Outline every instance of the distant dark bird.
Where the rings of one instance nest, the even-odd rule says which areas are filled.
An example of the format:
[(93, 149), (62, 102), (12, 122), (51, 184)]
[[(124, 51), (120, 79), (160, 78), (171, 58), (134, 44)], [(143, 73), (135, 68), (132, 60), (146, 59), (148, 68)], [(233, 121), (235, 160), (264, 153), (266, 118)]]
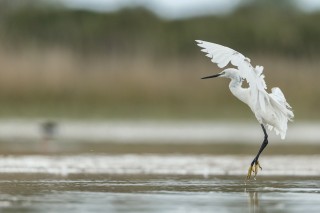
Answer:
[(57, 130), (57, 123), (56, 123), (52, 121), (47, 121), (43, 123), (42, 122), (41, 127), (44, 140), (49, 141), (53, 139), (56, 134)]

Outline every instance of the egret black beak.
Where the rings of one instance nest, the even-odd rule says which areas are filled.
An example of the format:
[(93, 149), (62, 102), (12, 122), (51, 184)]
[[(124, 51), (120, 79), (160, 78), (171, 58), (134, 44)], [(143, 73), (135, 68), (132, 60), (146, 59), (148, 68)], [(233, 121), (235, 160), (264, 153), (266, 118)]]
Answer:
[(218, 74), (217, 74), (205, 77), (201, 78), (202, 79), (206, 79), (218, 77), (223, 74), (220, 73)]

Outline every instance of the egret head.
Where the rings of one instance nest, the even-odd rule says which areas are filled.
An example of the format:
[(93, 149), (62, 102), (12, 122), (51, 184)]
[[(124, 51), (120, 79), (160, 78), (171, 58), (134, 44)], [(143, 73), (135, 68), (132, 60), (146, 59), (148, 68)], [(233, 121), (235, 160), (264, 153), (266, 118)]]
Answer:
[(228, 68), (217, 74), (201, 78), (204, 79), (206, 79), (218, 77), (223, 77), (233, 79), (238, 79), (240, 78), (239, 71), (236, 69), (232, 68)]

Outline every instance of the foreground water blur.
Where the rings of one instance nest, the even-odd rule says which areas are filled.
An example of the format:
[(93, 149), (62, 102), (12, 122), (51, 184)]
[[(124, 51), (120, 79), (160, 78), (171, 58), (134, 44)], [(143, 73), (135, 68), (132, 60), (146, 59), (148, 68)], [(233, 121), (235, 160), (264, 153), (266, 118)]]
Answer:
[(67, 177), (44, 174), (1, 174), (0, 179), (0, 208), (5, 212), (110, 212), (299, 212), (303, 211), (318, 212), (320, 208), (320, 178), (300, 177), (277, 177), (269, 176), (245, 183), (242, 176), (215, 176), (207, 178), (200, 176), (183, 176), (171, 175), (161, 176), (139, 175), (111, 175), (75, 174)]
[(319, 155), (264, 156), (260, 159), (264, 169), (260, 171), (256, 180), (245, 181), (245, 174), (252, 157), (247, 155), (212, 155), (150, 154), (78, 154), (76, 155), (20, 155), (0, 156), (0, 210), (6, 212), (164, 212), (299, 212), (303, 211), (316, 212), (320, 211), (320, 170), (318, 166)]
[[(258, 172), (257, 180), (245, 181), (247, 170), (260, 145), (259, 131), (252, 131), (256, 126), (246, 124), (236, 125), (212, 123), (170, 123), (152, 124), (143, 122), (137, 123), (74, 123), (50, 123), (30, 122), (0, 122), (0, 211), (9, 212), (179, 212), (320, 212), (320, 154), (318, 124), (300, 124), (294, 127), (285, 142), (277, 141), (274, 137), (270, 137), (270, 144), (259, 160), (264, 170)], [(236, 138), (241, 132), (241, 139)]]

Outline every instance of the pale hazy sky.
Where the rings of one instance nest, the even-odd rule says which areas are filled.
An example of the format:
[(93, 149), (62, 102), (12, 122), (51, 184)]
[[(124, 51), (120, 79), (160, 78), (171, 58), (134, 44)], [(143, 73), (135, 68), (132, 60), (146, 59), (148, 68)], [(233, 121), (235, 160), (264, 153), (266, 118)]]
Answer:
[[(58, 0), (69, 7), (74, 8), (80, 8), (98, 11), (114, 11), (120, 9), (124, 7), (132, 7), (141, 6), (146, 7), (150, 9), (160, 16), (166, 18), (180, 18), (193, 16), (197, 16), (205, 14), (224, 14), (229, 12), (236, 8), (237, 6), (251, 0)], [(320, 9), (320, 0), (292, 0), (296, 2), (299, 7), (305, 11), (310, 12)]]

